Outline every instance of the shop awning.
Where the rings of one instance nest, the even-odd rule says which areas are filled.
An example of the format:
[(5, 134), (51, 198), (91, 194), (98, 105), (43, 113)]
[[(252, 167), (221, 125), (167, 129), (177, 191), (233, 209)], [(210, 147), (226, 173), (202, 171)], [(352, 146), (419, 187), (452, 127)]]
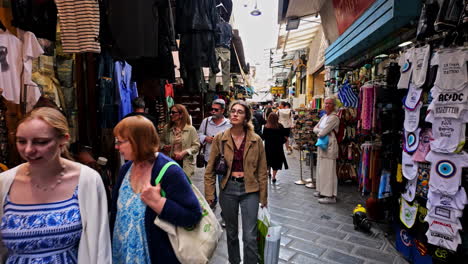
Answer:
[(334, 41), (326, 51), (325, 58), (325, 65), (340, 65), (344, 64), (348, 61), (358, 57), (362, 58), (367, 52), (366, 51), (385, 39), (388, 43), (385, 44), (388, 46), (395, 46), (403, 41), (401, 39), (402, 34), (397, 34), (397, 36), (389, 38), (388, 36), (395, 32), (402, 29), (406, 25), (413, 25), (411, 27), (415, 27), (416, 23), (421, 11), (421, 0), (410, 1), (404, 0), (377, 0), (374, 4), (359, 17), (340, 37)]

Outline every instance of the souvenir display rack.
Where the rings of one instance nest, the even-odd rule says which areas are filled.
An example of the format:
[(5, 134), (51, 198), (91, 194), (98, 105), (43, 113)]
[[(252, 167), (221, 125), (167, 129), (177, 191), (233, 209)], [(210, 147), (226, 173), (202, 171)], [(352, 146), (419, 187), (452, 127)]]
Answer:
[[(300, 179), (294, 183), (298, 185), (303, 185), (307, 183), (312, 181), (311, 179), (303, 180), (302, 175), (302, 168), (303, 152), (305, 152), (306, 156), (305, 158), (310, 160), (312, 153), (316, 152), (316, 147), (315, 145), (317, 138), (313, 130), (314, 126), (318, 123), (319, 119), (318, 116), (318, 112), (316, 109), (302, 108), (296, 108), (294, 118), (295, 124), (292, 130), (294, 140), (296, 145), (296, 149), (299, 150), (300, 158), (299, 156), (300, 164)], [(313, 172), (313, 169), (310, 170)], [(311, 162), (308, 163), (311, 164)]]

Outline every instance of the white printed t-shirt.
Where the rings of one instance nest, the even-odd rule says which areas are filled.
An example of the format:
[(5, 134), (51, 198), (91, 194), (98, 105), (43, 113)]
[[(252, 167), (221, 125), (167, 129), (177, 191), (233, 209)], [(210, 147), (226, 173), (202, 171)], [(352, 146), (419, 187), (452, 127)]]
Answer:
[(44, 53), (44, 52), (35, 35), (31, 32), (28, 31), (24, 32), (24, 30), (20, 36), (23, 43), (23, 58), (24, 64), (23, 79), (23, 83), (26, 84), (27, 93), (26, 94), (27, 111), (31, 110), (33, 106), (37, 103), (41, 95), (41, 92), (37, 84), (31, 80), (32, 72), (32, 63), (33, 59), (37, 58)]
[(429, 229), (438, 233), (452, 237), (454, 237), (458, 235), (459, 230), (461, 230), (462, 226), (459, 220), (455, 222), (447, 222), (443, 220), (437, 218), (433, 218), (429, 215), (425, 215), (427, 216), (423, 219), (429, 224)]
[(464, 112), (460, 119), (448, 118), (435, 118), (432, 110), (427, 115), (425, 121), (432, 123), (432, 129), (433, 139), (434, 139), (431, 143), (431, 150), (438, 152), (445, 153), (452, 153), (464, 142), (465, 138), (465, 134), (466, 124), (468, 121), (468, 111), (464, 111)]
[(409, 132), (413, 132), (414, 131), (418, 128), (420, 116), (420, 110), (422, 106), (422, 105), (421, 101), (416, 107), (414, 110), (407, 109), (405, 106), (405, 110), (404, 129)]
[(411, 83), (415, 85), (415, 87), (420, 88), (423, 86), (426, 80), (427, 71), (429, 66), (430, 50), (430, 45), (428, 44), (424, 46), (419, 48), (415, 48), (412, 54), (411, 61), (412, 59), (413, 68), (412, 72)]
[(411, 60), (413, 56), (414, 48), (412, 47), (413, 48), (409, 48), (406, 52), (401, 55), (398, 63), (400, 67), (400, 77), (399, 81), (397, 85), (398, 89), (408, 89), (409, 87), (413, 64)]
[(456, 250), (458, 246), (461, 242), (461, 238), (459, 234), (453, 237), (442, 234), (439, 233), (430, 229), (426, 232), (426, 235), (428, 239), (428, 243), (448, 249), (453, 251), (457, 251)]
[(466, 204), (468, 204), (467, 197), (465, 190), (462, 186), (455, 195), (447, 195), (435, 192), (430, 189), (429, 190), (428, 195), (428, 199), (427, 208), (430, 209), (434, 206), (439, 207), (445, 207), (452, 208), (460, 210), (463, 210)]
[(458, 91), (446, 91), (440, 90), (435, 87), (431, 89), (431, 95), (433, 99), (428, 109), (433, 111), (434, 117), (439, 118), (443, 117), (450, 118), (459, 118), (466, 109), (468, 109), (468, 83), (462, 90)]
[(455, 195), (458, 191), (461, 184), (461, 175), (462, 167), (468, 167), (468, 154), (464, 152), (457, 154), (449, 154), (437, 153), (432, 150), (426, 157), (427, 161), (431, 162), (431, 169), (429, 183), (430, 189), (435, 192), (437, 192), (448, 195)]
[(22, 44), (20, 40), (15, 36), (8, 31), (0, 31), (0, 88), (3, 88), (3, 97), (7, 100), (12, 102), (18, 104), (20, 103), (21, 81), (21, 74), (23, 66), (22, 55)]
[(454, 223), (463, 215), (463, 211), (454, 208), (439, 206), (431, 206), (428, 210), (428, 215), (429, 215), (434, 218), (436, 218), (449, 222)]
[(467, 69), (466, 69), (468, 57), (468, 53), (466, 50), (457, 48), (446, 48), (448, 49), (443, 49), (436, 52), (431, 61), (431, 65), (438, 65), (438, 69), (436, 78), (434, 86), (441, 90), (452, 90), (458, 91), (464, 88), (467, 82), (468, 82)]

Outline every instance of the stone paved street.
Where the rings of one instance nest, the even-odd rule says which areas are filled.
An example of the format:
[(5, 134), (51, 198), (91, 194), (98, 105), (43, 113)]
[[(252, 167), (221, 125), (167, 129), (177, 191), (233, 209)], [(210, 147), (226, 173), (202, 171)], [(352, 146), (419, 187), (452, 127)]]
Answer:
[[(351, 214), (357, 203), (366, 204), (357, 191), (356, 184), (340, 185), (338, 189), (338, 203), (330, 205), (319, 204), (313, 194), (314, 190), (293, 184), (299, 177), (299, 162), (297, 150), (293, 155), (288, 157), (289, 170), (280, 171), (277, 176), (278, 179), (276, 185), (269, 185), (269, 202), (268, 207), (272, 217), (272, 221), (282, 226), (282, 232), (280, 256), (280, 263), (302, 263), (306, 264), (339, 263), (364, 264), (377, 263), (407, 263), (394, 248), (394, 245), (389, 242), (382, 231), (375, 227), (372, 234), (368, 235), (354, 230)], [(224, 233), (211, 264), (223, 264), (228, 263), (227, 256), (226, 237)], [(203, 169), (197, 169), (194, 179), (195, 184), (203, 191)], [(303, 163), (303, 172), (304, 178), (310, 178), (310, 168)], [(219, 205), (215, 211), (219, 216)]]

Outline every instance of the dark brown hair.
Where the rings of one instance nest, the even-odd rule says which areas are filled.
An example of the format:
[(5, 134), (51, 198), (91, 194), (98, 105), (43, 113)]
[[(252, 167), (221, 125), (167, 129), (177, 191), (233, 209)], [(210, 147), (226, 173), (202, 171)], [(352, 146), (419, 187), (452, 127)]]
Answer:
[(267, 128), (271, 128), (276, 129), (281, 128), (281, 125), (279, 123), (279, 118), (277, 114), (273, 112), (268, 115), (267, 122), (265, 126)]

